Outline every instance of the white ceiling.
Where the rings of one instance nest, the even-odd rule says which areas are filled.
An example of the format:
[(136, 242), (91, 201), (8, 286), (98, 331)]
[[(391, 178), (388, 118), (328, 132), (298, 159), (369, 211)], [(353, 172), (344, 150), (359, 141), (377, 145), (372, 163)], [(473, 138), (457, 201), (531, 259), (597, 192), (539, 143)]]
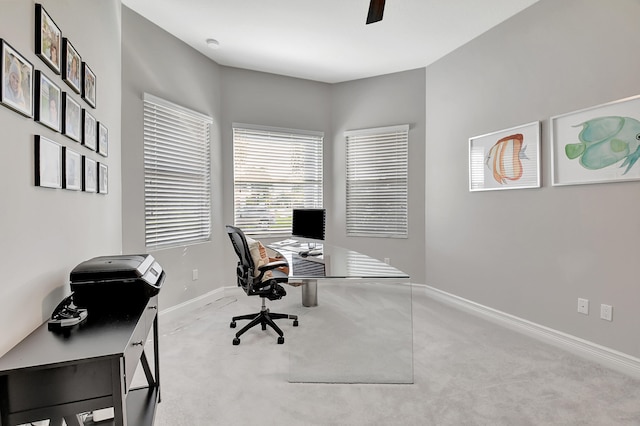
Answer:
[[(383, 21), (365, 26), (369, 0), (122, 0), (123, 4), (156, 24), (221, 65), (236, 67), (325, 82), (334, 83), (424, 67), (435, 61), (539, 0), (387, 0)], [(214, 38), (221, 44), (218, 50), (207, 48), (206, 38)]]

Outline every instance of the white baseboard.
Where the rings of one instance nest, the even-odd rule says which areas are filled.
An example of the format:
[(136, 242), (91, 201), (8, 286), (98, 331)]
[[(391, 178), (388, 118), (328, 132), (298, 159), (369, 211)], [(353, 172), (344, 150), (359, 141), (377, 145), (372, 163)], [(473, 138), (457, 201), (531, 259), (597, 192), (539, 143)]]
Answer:
[(582, 357), (599, 363), (607, 367), (636, 378), (640, 378), (640, 359), (615, 350), (532, 322), (497, 310), (460, 297), (426, 285), (418, 284), (413, 284), (413, 288), (423, 288), (427, 296), (484, 318), (521, 333), (568, 351)]
[(184, 313), (189, 312), (213, 302), (226, 296), (226, 291), (227, 287), (221, 287), (198, 297), (160, 311), (159, 314), (159, 320), (163, 321), (171, 321), (183, 315)]

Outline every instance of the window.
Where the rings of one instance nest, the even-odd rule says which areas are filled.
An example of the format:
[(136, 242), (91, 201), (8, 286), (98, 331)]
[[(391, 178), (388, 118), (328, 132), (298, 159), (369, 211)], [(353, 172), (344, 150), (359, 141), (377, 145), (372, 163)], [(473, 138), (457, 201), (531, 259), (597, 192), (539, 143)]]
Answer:
[(208, 241), (210, 237), (211, 215), (210, 173), (210, 130), (211, 118), (145, 93), (144, 98), (144, 157), (145, 199), (145, 244), (148, 249), (156, 249)]
[(408, 125), (388, 127), (345, 132), (346, 142), (346, 226), (348, 236), (386, 237), (407, 238), (408, 232)]
[(234, 223), (248, 235), (279, 236), (290, 234), (292, 209), (297, 208), (321, 208), (323, 201), (323, 133), (319, 132), (285, 129), (234, 123), (233, 128), (234, 158)]

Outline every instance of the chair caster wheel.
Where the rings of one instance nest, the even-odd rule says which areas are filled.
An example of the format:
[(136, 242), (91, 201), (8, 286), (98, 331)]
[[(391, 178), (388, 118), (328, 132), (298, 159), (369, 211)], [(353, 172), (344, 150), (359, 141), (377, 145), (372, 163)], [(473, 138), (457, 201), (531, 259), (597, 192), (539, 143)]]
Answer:
[(240, 339), (236, 337), (236, 338), (233, 339), (233, 345), (239, 345), (240, 343)]
[(293, 325), (295, 327), (297, 327), (299, 325), (298, 320), (294, 320)]
[(230, 324), (230, 328), (236, 328), (236, 322), (234, 321), (233, 320)]
[(279, 338), (278, 336), (277, 343), (279, 344), (283, 344), (284, 342), (284, 337), (280, 336)]

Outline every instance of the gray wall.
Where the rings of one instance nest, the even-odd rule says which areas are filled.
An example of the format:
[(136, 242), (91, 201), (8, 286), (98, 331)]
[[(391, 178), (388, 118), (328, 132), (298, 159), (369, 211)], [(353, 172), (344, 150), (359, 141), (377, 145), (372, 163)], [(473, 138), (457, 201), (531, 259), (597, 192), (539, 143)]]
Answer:
[[(0, 287), (0, 354), (4, 353), (45, 320), (59, 301), (69, 292), (68, 277), (74, 266), (91, 257), (121, 252), (120, 112), (121, 96), (120, 51), (121, 47), (120, 0), (39, 0), (62, 31), (62, 35), (69, 38), (82, 57), (97, 75), (97, 109), (92, 109), (74, 93), (72, 97), (108, 126), (110, 138), (109, 156), (104, 160), (94, 152), (32, 120), (0, 106), (0, 119), (2, 154), (0, 158), (0, 174), (2, 201), (0, 209), (0, 267), (3, 275)], [(42, 135), (93, 159), (107, 164), (109, 168), (109, 195), (34, 187), (34, 135)], [(34, 54), (35, 1), (5, 0), (0, 3), (0, 35), (64, 91), (72, 93), (71, 89)]]
[[(238, 122), (325, 132), (325, 204), (328, 210), (329, 238), (335, 242), (380, 258), (391, 257), (392, 262), (418, 279), (423, 279), (424, 236), (424, 170), (420, 162), (424, 155), (424, 70), (417, 70), (332, 86), (328, 84), (217, 65), (134, 12), (123, 7), (123, 182), (123, 247), (125, 252), (144, 251), (144, 188), (142, 164), (142, 93), (147, 92), (208, 114), (214, 118), (213, 163), (213, 177), (212, 242), (181, 248), (161, 250), (152, 253), (168, 272), (160, 299), (161, 307), (166, 308), (184, 302), (222, 286), (234, 285), (235, 256), (222, 225), (233, 223), (233, 163), (232, 122)], [(344, 239), (344, 190), (334, 190), (334, 184), (344, 186), (343, 130), (400, 123), (411, 123), (411, 211), (410, 216), (411, 238), (404, 240), (379, 240), (374, 248), (364, 239)], [(200, 280), (195, 282), (191, 280), (191, 269), (199, 269)], [(409, 254), (396, 257), (390, 254), (399, 252)], [(277, 161), (266, 154), (265, 161)]]
[[(182, 247), (158, 250), (150, 252), (165, 269), (167, 276), (158, 300), (162, 310), (202, 295), (222, 285), (229, 285), (229, 281), (225, 282), (221, 272), (231, 269), (222, 261), (224, 245), (228, 240), (223, 228), (223, 192), (227, 189), (222, 174), (223, 162), (221, 140), (221, 67), (215, 63), (128, 8), (122, 7), (123, 44), (122, 51), (122, 73), (123, 187), (123, 249), (125, 253), (145, 252), (143, 142), (143, 96), (145, 92), (212, 117), (211, 135), (212, 233), (210, 242)], [(192, 281), (192, 269), (198, 269), (200, 279)]]
[[(328, 134), (328, 84), (220, 66), (131, 10), (123, 6), (123, 105), (122, 112), (123, 134), (123, 246), (124, 252), (144, 252), (144, 183), (143, 174), (142, 95), (146, 92), (211, 116), (214, 122), (212, 129), (212, 234), (211, 242), (184, 247), (159, 250), (151, 252), (167, 272), (167, 278), (160, 294), (160, 304), (162, 309), (177, 305), (221, 287), (235, 285), (235, 255), (224, 229), (224, 224), (233, 224), (233, 165), (232, 122), (238, 122), (323, 131)], [(199, 269), (199, 281), (192, 281), (192, 269)], [(267, 153), (267, 161), (278, 161), (269, 158)]]
[[(635, 356), (640, 356), (640, 339), (636, 336), (640, 325), (640, 286), (636, 272), (640, 223), (640, 182), (551, 187), (549, 117), (639, 94), (640, 46), (640, 3), (636, 0), (569, 0), (563, 1), (543, 0), (459, 49), (426, 69), (427, 136), (426, 179), (426, 280), (427, 284), (482, 304)], [(479, 192), (468, 192), (468, 138), (530, 122), (541, 119), (542, 189)], [(613, 322), (599, 320), (600, 303), (614, 305)], [(578, 296), (591, 300), (591, 313), (587, 316), (576, 313)]]
[[(227, 224), (233, 224), (233, 143), (232, 124), (235, 122), (325, 132), (324, 147), (326, 153), (331, 143), (329, 116), (329, 84), (228, 67), (224, 67), (222, 75), (223, 87), (222, 135), (223, 145), (222, 153), (225, 185), (224, 192), (224, 216)], [(234, 265), (237, 260), (230, 244), (226, 242), (226, 271), (235, 272), (229, 265)], [(324, 167), (325, 179), (331, 172), (330, 165), (325, 160)], [(279, 161), (265, 152), (265, 161)], [(325, 184), (325, 201), (327, 197), (328, 186)], [(327, 221), (331, 221), (330, 214)]]
[[(389, 257), (394, 265), (410, 274), (414, 282), (424, 282), (424, 207), (425, 181), (423, 164), (425, 132), (424, 69), (409, 71), (334, 85), (251, 71), (225, 67), (222, 74), (223, 89), (222, 132), (225, 182), (233, 182), (232, 122), (239, 122), (297, 129), (324, 131), (324, 205), (327, 210), (327, 241), (382, 259)], [(410, 123), (410, 211), (409, 215), (410, 237), (405, 239), (346, 238), (345, 233), (345, 195), (344, 130)], [(225, 188), (225, 215), (229, 223), (233, 223), (233, 188), (228, 184)], [(234, 262), (230, 246), (227, 259)]]
[[(331, 213), (328, 235), (332, 242), (338, 245), (347, 247), (379, 259), (389, 258), (392, 265), (408, 273), (412, 282), (424, 283), (425, 229), (425, 70), (418, 69), (409, 71), (337, 84), (332, 86), (331, 112), (333, 143), (327, 159), (331, 166), (331, 171), (326, 177), (327, 207)], [(394, 125), (409, 123), (409, 237), (405, 239), (346, 237), (346, 215), (345, 204), (346, 200), (345, 131)]]

